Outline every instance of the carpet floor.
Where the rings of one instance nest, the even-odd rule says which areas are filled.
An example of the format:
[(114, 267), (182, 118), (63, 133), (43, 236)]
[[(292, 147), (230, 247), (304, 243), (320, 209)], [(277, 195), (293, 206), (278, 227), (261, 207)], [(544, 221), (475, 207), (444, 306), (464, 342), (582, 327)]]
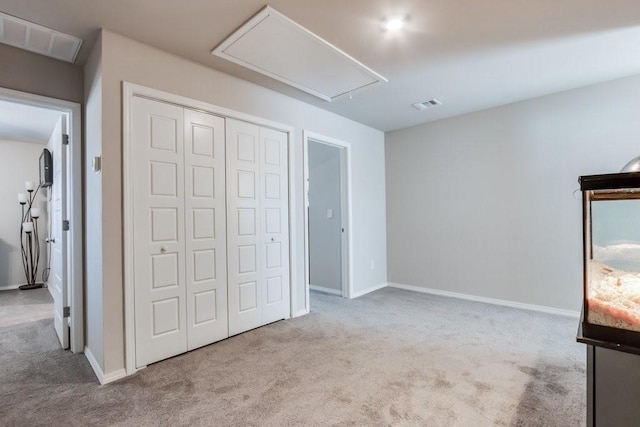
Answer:
[(383, 426), (585, 426), (585, 347), (575, 342), (577, 319), (386, 288), (353, 300), (312, 292), (312, 314), (299, 318), (277, 322), (150, 366), (131, 377), (100, 387), (85, 357), (60, 350), (50, 318), (41, 318), (41, 306), (33, 320), (10, 321), (1, 319), (29, 306), (46, 304), (47, 291), (7, 291), (0, 294), (0, 426), (69, 425), (162, 426), (189, 425), (216, 426), (286, 426), (290, 425)]

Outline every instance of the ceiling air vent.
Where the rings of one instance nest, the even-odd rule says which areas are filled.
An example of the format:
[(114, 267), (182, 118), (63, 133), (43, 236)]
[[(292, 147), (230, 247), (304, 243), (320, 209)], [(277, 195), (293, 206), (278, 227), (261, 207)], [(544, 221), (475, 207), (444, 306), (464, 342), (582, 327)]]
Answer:
[(11, 16), (0, 12), (0, 43), (4, 43), (16, 47), (69, 62), (74, 62), (82, 44), (82, 39), (77, 38), (22, 19)]
[(438, 100), (436, 98), (432, 98), (432, 99), (422, 102), (412, 104), (412, 106), (418, 110), (423, 110), (436, 107), (442, 105), (442, 103)]
[(363, 88), (388, 80), (374, 71), (310, 31), (268, 6), (267, 6), (232, 34), (212, 51), (212, 54), (287, 84), (324, 100), (329, 101)]

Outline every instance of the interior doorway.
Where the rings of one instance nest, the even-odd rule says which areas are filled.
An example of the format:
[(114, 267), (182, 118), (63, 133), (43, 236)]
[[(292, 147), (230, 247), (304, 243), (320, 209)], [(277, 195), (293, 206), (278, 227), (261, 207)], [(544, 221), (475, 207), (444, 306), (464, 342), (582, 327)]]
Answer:
[(34, 292), (33, 297), (44, 303), (42, 290), (34, 291), (41, 283), (47, 288), (53, 303), (52, 322), (62, 348), (68, 348), (76, 354), (84, 351), (82, 218), (81, 109), (79, 104), (61, 100), (0, 88), (0, 139), (7, 152), (0, 154), (10, 163), (24, 162), (23, 174), (11, 183), (6, 180), (2, 182), (3, 205), (8, 208), (3, 222), (16, 229), (8, 231), (1, 248), (0, 261), (11, 274), (5, 276), (0, 286), (7, 297), (12, 297), (7, 293)]
[(307, 289), (323, 292), (349, 298), (351, 294), (349, 243), (350, 229), (350, 208), (349, 175), (350, 145), (342, 141), (305, 131), (305, 172), (306, 192), (305, 221), (306, 251), (305, 264)]

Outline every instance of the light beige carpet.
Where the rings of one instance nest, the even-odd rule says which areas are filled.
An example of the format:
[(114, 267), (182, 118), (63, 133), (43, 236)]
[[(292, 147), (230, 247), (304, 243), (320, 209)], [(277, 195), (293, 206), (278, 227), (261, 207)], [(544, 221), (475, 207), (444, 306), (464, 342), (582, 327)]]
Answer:
[[(278, 322), (145, 368), (133, 377), (99, 387), (85, 358), (58, 350), (50, 319), (0, 327), (0, 425), (96, 425), (171, 426), (177, 425), (238, 426), (333, 425), (344, 426), (580, 426), (585, 424), (585, 348), (574, 340), (578, 320), (387, 288), (352, 301), (312, 292), (312, 314), (300, 318)], [(0, 294), (0, 313), (7, 306)]]

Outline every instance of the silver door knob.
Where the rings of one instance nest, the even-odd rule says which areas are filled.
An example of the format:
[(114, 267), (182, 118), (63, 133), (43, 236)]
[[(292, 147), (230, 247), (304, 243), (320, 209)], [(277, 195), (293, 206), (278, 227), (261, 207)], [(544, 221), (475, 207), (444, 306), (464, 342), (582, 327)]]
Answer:
[(162, 253), (166, 253), (168, 248), (165, 246), (164, 246), (160, 248), (160, 252)]

